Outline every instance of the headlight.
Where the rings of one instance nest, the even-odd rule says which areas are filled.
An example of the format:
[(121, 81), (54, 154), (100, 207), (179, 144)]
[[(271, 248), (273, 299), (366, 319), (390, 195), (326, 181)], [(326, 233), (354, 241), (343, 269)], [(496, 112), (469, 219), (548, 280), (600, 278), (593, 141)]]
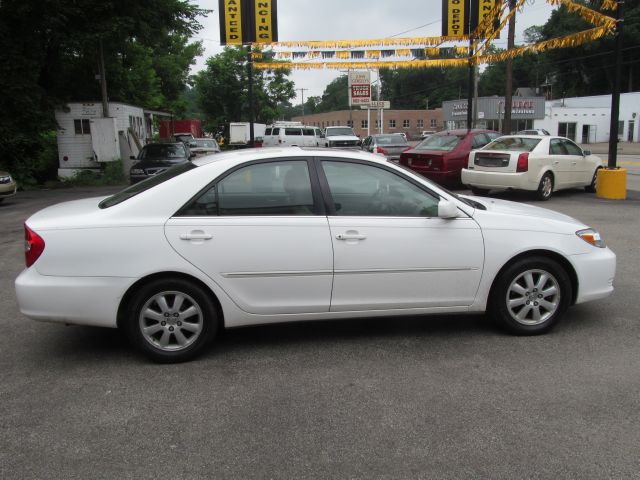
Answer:
[(605, 243), (601, 238), (599, 232), (594, 229), (590, 228), (582, 230), (575, 232), (578, 236), (588, 243), (596, 247), (602, 248), (607, 247)]
[(144, 175), (145, 173), (143, 169), (131, 169), (130, 172), (131, 175)]
[(0, 176), (0, 182), (3, 183), (10, 183), (12, 182), (12, 178), (9, 174), (8, 176)]

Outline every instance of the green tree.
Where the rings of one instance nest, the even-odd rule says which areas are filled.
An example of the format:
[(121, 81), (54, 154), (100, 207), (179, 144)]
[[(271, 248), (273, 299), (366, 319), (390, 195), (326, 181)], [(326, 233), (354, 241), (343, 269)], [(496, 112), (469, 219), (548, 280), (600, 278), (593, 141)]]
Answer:
[(197, 43), (188, 43), (189, 37), (201, 28), (197, 18), (207, 12), (181, 0), (147, 0), (143, 2), (110, 0), (3, 0), (0, 4), (0, 112), (0, 165), (14, 172), (24, 181), (41, 180), (57, 168), (57, 156), (51, 146), (55, 144), (54, 108), (72, 100), (96, 100), (100, 98), (100, 87), (94, 76), (99, 72), (99, 44), (103, 46), (110, 99), (151, 107), (170, 108), (179, 97), (190, 68), (202, 47)]
[[(243, 47), (226, 47), (223, 52), (208, 59), (206, 69), (198, 73), (195, 77), (195, 84), (198, 94), (198, 104), (205, 116), (205, 123), (209, 129), (226, 124), (231, 121), (249, 121), (249, 111), (247, 59), (247, 49)], [(294, 83), (287, 78), (289, 70), (254, 70), (253, 83), (255, 114), (256, 121), (260, 123), (269, 123), (281, 116), (284, 104), (295, 97)]]

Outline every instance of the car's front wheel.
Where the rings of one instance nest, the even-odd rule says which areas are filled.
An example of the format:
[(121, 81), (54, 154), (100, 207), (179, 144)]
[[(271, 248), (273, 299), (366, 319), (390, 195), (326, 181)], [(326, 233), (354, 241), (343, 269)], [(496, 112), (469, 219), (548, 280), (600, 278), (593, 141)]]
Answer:
[(585, 191), (589, 193), (595, 193), (596, 191), (596, 187), (598, 171), (599, 171), (601, 167), (598, 167), (594, 172), (591, 182), (589, 185), (585, 186)]
[(514, 334), (523, 335), (533, 335), (545, 333), (557, 324), (570, 304), (572, 296), (572, 286), (567, 272), (555, 261), (545, 257), (533, 257), (522, 259), (509, 266), (499, 275), (492, 289), (489, 305), (490, 313), (497, 322)]
[(174, 363), (186, 361), (198, 355), (215, 336), (218, 325), (216, 309), (207, 292), (197, 284), (181, 279), (158, 279), (142, 287), (129, 304), (127, 320), (124, 326), (127, 335), (134, 346), (155, 361), (163, 363)]

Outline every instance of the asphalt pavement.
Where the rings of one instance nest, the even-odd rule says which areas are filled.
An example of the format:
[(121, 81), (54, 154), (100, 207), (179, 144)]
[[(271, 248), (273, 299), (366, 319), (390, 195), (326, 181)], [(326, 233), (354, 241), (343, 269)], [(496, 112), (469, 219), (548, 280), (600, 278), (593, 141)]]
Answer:
[(578, 190), (559, 192), (548, 202), (540, 203), (523, 194), (502, 194), (498, 197), (535, 204), (575, 216), (598, 229), (619, 258), (613, 297), (572, 307), (561, 324), (549, 335), (523, 338), (506, 335), (480, 315), (371, 319), (255, 327), (228, 331), (198, 360), (182, 365), (156, 365), (135, 353), (116, 330), (66, 326), (28, 321), (18, 311), (12, 282), (23, 267), (23, 220), (42, 207), (65, 200), (107, 194), (114, 189), (88, 188), (22, 193), (0, 204), (0, 415), (0, 479), (205, 479), (329, 479), (640, 479), (640, 357), (638, 221), (640, 193), (631, 190), (626, 201), (602, 200)]

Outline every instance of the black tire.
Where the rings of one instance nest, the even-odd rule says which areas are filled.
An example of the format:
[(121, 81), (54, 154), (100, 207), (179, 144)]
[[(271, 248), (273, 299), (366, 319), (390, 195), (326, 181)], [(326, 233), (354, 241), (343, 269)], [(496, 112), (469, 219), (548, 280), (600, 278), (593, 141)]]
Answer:
[(598, 167), (594, 172), (591, 183), (589, 185), (585, 186), (585, 191), (589, 193), (595, 193), (596, 191), (597, 174), (601, 167)]
[(536, 257), (522, 259), (509, 266), (500, 273), (493, 286), (488, 305), (490, 314), (497, 323), (512, 333), (518, 335), (536, 335), (545, 333), (555, 326), (560, 320), (571, 302), (572, 296), (572, 286), (567, 272), (555, 261), (545, 257)]
[(484, 189), (475, 187), (470, 187), (471, 190), (474, 195), (479, 196), (484, 196), (488, 195), (489, 191), (488, 189)]
[(129, 303), (123, 325), (125, 333), (134, 346), (151, 359), (160, 363), (177, 363), (189, 360), (198, 355), (215, 337), (218, 326), (218, 318), (215, 306), (210, 298), (211, 294), (195, 283), (181, 279), (158, 279), (142, 287)]
[(546, 172), (542, 177), (539, 184), (536, 194), (537, 199), (544, 201), (546, 201), (550, 199), (553, 193), (554, 181), (553, 175), (549, 172)]

